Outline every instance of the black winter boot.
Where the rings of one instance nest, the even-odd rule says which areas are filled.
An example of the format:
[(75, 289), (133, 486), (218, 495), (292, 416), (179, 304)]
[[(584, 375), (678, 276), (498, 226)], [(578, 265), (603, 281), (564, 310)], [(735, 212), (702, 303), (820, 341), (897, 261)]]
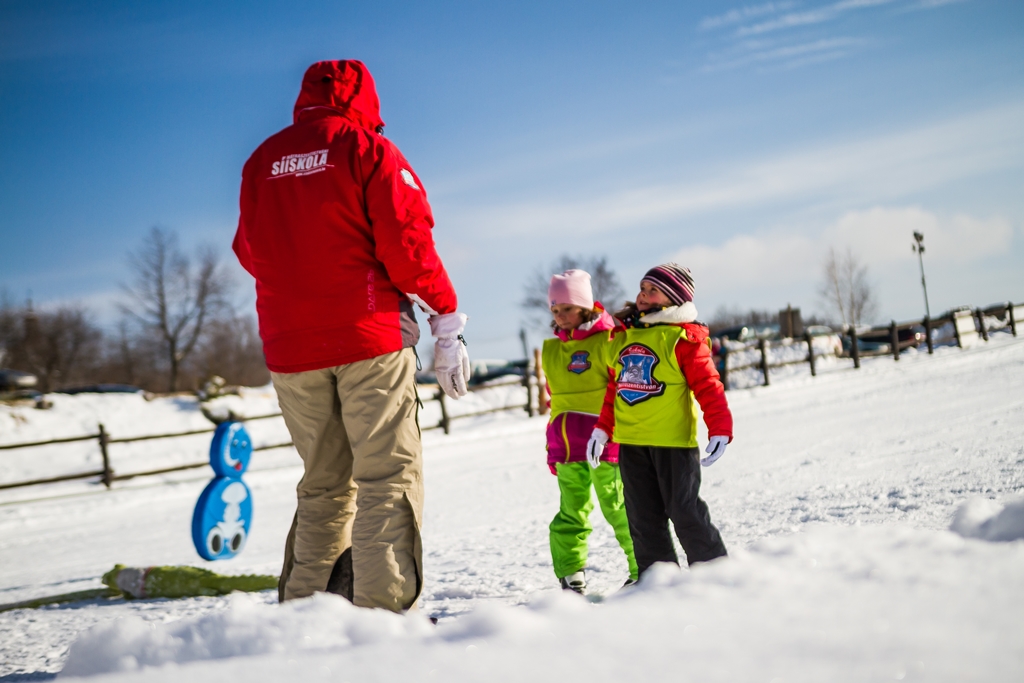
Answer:
[(570, 590), (584, 596), (586, 592), (586, 579), (584, 569), (560, 579), (560, 584), (563, 590)]

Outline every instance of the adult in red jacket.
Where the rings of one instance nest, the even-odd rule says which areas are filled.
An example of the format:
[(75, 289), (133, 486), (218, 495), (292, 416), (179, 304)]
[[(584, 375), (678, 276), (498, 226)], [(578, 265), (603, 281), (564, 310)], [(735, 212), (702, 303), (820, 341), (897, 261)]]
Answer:
[(432, 241), (433, 218), (422, 183), (398, 148), (384, 137), (374, 82), (367, 68), (357, 60), (317, 62), (305, 72), (291, 125), (264, 141), (250, 157), (243, 168), (239, 224), (233, 247), (243, 267), (255, 278), (260, 333), (283, 415), (306, 470), (297, 488), (298, 506), (286, 549), (280, 591), (283, 600), (326, 590), (342, 593), (358, 605), (401, 611), (414, 605), (422, 584), (422, 554), (419, 531), (422, 507), (421, 447), (417, 423), (414, 346), (420, 337), (411, 302), (428, 312), (435, 343), (435, 366), (441, 386), (453, 399), (465, 394), (469, 365), (461, 335), (467, 317), (456, 311), (457, 297)]

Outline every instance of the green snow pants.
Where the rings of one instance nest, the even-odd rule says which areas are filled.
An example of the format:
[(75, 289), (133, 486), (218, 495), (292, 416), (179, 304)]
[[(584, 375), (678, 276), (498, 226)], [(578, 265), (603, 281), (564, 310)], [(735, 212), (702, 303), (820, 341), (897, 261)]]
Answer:
[(596, 469), (592, 469), (588, 462), (557, 463), (556, 468), (561, 498), (559, 511), (549, 526), (551, 551), (556, 577), (560, 579), (585, 568), (588, 552), (587, 539), (593, 528), (588, 518), (594, 507), (591, 492), (591, 485), (596, 491), (598, 501), (605, 520), (612, 526), (617, 540), (626, 555), (630, 578), (637, 579), (637, 570), (623, 496), (623, 488), (618, 465), (604, 462)]

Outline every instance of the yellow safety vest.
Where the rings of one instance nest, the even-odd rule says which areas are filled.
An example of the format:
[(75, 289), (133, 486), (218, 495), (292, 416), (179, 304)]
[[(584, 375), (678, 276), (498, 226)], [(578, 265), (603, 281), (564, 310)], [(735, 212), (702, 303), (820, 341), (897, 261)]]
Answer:
[(669, 447), (697, 447), (697, 409), (692, 393), (680, 368), (675, 353), (676, 344), (685, 337), (685, 329), (674, 325), (653, 325), (617, 331), (607, 349), (608, 362), (615, 372), (615, 425), (613, 441), (623, 444)]

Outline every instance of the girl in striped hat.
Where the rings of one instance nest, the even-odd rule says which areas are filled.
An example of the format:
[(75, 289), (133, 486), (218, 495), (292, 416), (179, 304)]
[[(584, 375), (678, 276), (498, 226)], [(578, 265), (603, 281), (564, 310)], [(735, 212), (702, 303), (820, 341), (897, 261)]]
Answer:
[[(709, 466), (723, 454), (732, 437), (732, 419), (721, 380), (711, 358), (708, 328), (697, 320), (697, 311), (693, 303), (694, 281), (689, 269), (670, 262), (650, 269), (643, 278), (635, 304), (616, 314), (617, 323), (606, 351), (610, 377), (600, 418), (587, 445), (588, 460), (594, 464), (608, 446), (619, 445), (619, 461), (630, 530), (640, 575), (655, 562), (679, 562), (668, 529), (670, 520), (690, 565), (726, 555), (725, 546), (699, 494), (701, 478), (700, 465)], [(709, 434), (708, 456), (699, 461), (695, 399), (702, 409)]]
[(593, 487), (604, 518), (613, 528), (629, 567), (628, 585), (637, 579), (637, 568), (624, 503), (618, 463), (618, 447), (613, 444), (593, 461), (593, 469), (587, 464), (586, 447), (602, 407), (609, 375), (604, 353), (615, 321), (593, 298), (590, 275), (583, 270), (570, 270), (551, 278), (548, 295), (555, 337), (544, 341), (542, 363), (549, 390), (551, 415), (547, 431), (548, 468), (557, 476), (560, 493), (559, 510), (548, 528), (554, 571), (563, 589), (584, 593), (586, 589), (585, 567), (588, 554), (587, 538), (593, 529), (589, 518), (594, 506), (591, 491)]

